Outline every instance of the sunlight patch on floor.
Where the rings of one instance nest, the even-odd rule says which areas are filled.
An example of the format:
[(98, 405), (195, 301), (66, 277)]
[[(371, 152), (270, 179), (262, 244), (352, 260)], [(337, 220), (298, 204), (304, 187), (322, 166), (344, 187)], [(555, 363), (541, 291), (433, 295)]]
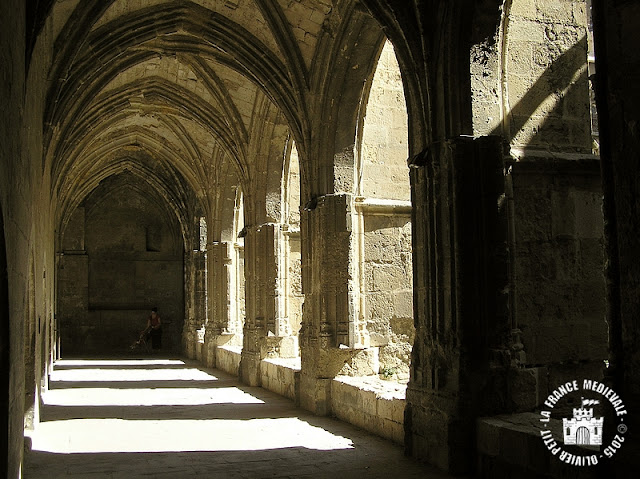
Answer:
[[(203, 370), (185, 365), (181, 360), (63, 360), (56, 363), (50, 379), (51, 389), (44, 392), (42, 398), (47, 412), (35, 431), (26, 432), (31, 438), (32, 450), (65, 454), (86, 453), (242, 451), (300, 448), (320, 450), (349, 449), (353, 447), (352, 440), (331, 433), (296, 417), (280, 417), (281, 409), (268, 404), (243, 389), (224, 382)], [(167, 388), (167, 381), (174, 382)]]
[(157, 381), (215, 381), (217, 378), (201, 370), (193, 368), (177, 369), (101, 369), (99, 367), (87, 369), (54, 369), (50, 378), (53, 382), (59, 381), (68, 382), (102, 382)]
[(263, 404), (263, 401), (235, 387), (226, 387), (224, 388), (163, 388), (159, 389), (151, 388), (121, 389), (99, 388), (83, 388), (53, 389), (44, 393), (44, 400), (47, 405), (56, 406), (171, 406), (222, 404), (228, 403), (233, 404)]
[(55, 362), (56, 366), (64, 367), (69, 366), (81, 367), (90, 366), (94, 367), (107, 366), (140, 366), (171, 365), (184, 366), (186, 362), (176, 359), (115, 359), (111, 360), (105, 359), (60, 359)]
[(300, 447), (317, 450), (352, 449), (353, 445), (351, 440), (331, 433), (297, 418), (281, 418), (275, 419), (225, 420), (132, 420), (110, 419), (84, 419), (53, 421), (41, 423), (32, 438), (32, 450), (55, 453), (87, 453), (150, 452), (241, 451), (264, 450)]

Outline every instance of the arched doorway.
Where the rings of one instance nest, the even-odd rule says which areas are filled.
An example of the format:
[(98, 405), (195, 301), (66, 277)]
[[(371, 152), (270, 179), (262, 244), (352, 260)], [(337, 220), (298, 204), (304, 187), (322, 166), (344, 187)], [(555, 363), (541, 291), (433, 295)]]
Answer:
[(583, 427), (578, 428), (576, 432), (576, 444), (581, 445), (590, 445), (590, 433), (588, 429), (589, 428)]

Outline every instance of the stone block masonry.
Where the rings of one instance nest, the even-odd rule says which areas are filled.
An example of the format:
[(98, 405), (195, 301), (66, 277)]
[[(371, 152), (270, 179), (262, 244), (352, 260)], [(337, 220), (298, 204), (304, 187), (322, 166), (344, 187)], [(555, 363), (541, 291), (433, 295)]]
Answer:
[(404, 444), (404, 415), (406, 386), (381, 380), (374, 377), (358, 377), (338, 376), (331, 382), (332, 411), (337, 418), (360, 427), (375, 434), (390, 440), (398, 444)]

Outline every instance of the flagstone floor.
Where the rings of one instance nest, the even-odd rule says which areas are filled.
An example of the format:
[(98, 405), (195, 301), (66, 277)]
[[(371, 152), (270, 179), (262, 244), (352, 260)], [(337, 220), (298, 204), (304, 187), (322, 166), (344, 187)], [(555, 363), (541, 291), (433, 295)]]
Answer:
[(448, 476), (404, 456), (402, 448), (350, 425), (331, 418), (317, 417), (295, 406), (291, 401), (262, 389), (243, 385), (234, 377), (187, 360), (154, 358), (125, 360), (62, 360), (56, 363), (51, 378), (50, 389), (45, 393), (41, 424), (30, 435), (31, 448), (25, 451), (23, 478), (183, 478), (199, 476), (205, 478), (427, 478), (440, 479)]

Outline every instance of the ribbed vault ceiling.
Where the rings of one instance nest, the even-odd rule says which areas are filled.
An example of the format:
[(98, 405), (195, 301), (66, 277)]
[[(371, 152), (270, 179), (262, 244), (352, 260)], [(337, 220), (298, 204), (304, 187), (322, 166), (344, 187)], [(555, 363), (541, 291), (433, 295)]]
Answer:
[[(147, 0), (57, 0), (50, 17), (55, 38), (45, 111), (45, 167), (51, 172), (53, 196), (59, 201), (58, 216), (63, 225), (73, 209), (105, 178), (126, 171), (164, 191), (163, 196), (179, 208), (195, 200), (201, 213), (214, 218), (240, 187), (246, 194), (247, 223), (278, 219), (284, 155), (287, 142), (294, 138), (303, 159), (314, 131), (312, 110), (337, 101), (325, 91), (362, 66), (362, 71), (349, 84), (358, 84), (373, 71), (373, 60), (383, 38), (379, 30), (366, 36), (372, 43), (364, 46), (364, 67), (342, 43), (355, 41), (350, 24), (356, 22), (363, 31), (362, 12), (356, 11), (351, 0), (219, 0), (181, 1)], [(327, 118), (319, 117), (323, 125), (335, 120), (336, 105)], [(358, 93), (349, 95), (360, 101)]]

